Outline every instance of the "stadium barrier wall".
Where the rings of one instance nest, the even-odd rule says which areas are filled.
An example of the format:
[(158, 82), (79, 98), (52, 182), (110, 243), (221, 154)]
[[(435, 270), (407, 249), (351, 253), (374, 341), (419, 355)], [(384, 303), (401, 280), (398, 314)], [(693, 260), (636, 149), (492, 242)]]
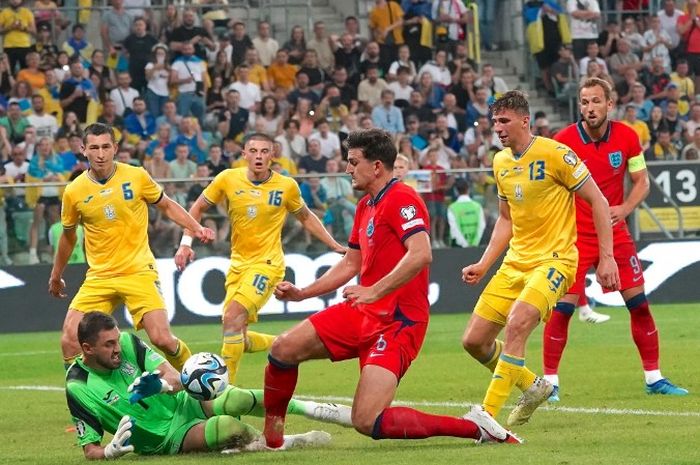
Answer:
[[(82, 282), (87, 267), (81, 265), (69, 265), (64, 276), (67, 283), (68, 299), (54, 299), (47, 294), (47, 283), (50, 270), (49, 265), (7, 267), (0, 270), (0, 333), (60, 330), (68, 304)], [(221, 306), (224, 296), (224, 277), (230, 261), (225, 257), (206, 257), (195, 261), (182, 273), (177, 272), (172, 258), (158, 260), (160, 287), (167, 304), (170, 320), (174, 325), (185, 324), (218, 323), (221, 317)], [(651, 300), (656, 303), (700, 302), (700, 287), (696, 284), (700, 271), (700, 240), (690, 241), (639, 243), (639, 257), (645, 268), (646, 288)], [(461, 282), (461, 268), (480, 259), (483, 248), (434, 249), (429, 298), (434, 313), (455, 313), (471, 311), (481, 291), (496, 268), (477, 287), (467, 286)], [(297, 254), (287, 254), (287, 278), (301, 286), (307, 285), (324, 272), (341, 257), (337, 254), (327, 253), (314, 257)], [(284, 303), (272, 298), (260, 313), (265, 319), (298, 318), (304, 314), (317, 311), (341, 300), (340, 292), (301, 302)], [(617, 293), (604, 294), (590, 273), (586, 292), (588, 297), (603, 305), (620, 306), (624, 303)], [(121, 307), (114, 314), (123, 324), (128, 315)]]

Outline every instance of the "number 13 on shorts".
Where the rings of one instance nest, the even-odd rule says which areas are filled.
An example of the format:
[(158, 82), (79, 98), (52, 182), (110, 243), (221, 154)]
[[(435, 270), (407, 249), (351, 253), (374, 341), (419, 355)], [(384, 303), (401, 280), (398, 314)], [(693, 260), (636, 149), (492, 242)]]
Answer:
[(547, 276), (549, 283), (549, 289), (553, 292), (557, 293), (562, 284), (565, 279), (564, 275), (553, 267), (550, 267)]

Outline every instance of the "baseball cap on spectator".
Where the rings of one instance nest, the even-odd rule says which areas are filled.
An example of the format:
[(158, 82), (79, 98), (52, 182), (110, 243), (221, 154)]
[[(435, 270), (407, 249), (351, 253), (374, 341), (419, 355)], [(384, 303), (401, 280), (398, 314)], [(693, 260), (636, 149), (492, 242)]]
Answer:
[(8, 106), (14, 104), (20, 105), (20, 100), (18, 98), (12, 97), (14, 98), (10, 98), (8, 102)]

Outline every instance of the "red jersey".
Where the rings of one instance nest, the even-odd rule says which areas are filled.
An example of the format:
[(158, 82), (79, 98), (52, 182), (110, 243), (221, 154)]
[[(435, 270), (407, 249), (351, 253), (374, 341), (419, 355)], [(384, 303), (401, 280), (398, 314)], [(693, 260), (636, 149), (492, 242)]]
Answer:
[[(429, 215), (423, 201), (414, 189), (393, 178), (373, 199), (368, 194), (359, 201), (351, 234), (349, 238), (349, 247), (360, 250), (362, 259), (359, 284), (363, 286), (371, 286), (391, 272), (406, 253), (407, 249), (403, 244), (406, 239), (416, 233), (430, 231)], [(361, 310), (381, 318), (392, 317), (399, 311), (406, 319), (418, 322), (427, 322), (429, 317), (428, 287), (429, 283), (429, 268), (425, 267), (407, 283), (376, 302), (360, 306)]]
[[(598, 187), (611, 206), (621, 205), (624, 201), (624, 182), (629, 159), (642, 154), (642, 148), (638, 136), (633, 129), (617, 121), (610, 121), (603, 137), (598, 141), (593, 141), (584, 130), (582, 121), (571, 125), (557, 133), (554, 139), (570, 147), (586, 165)], [(591, 206), (584, 200), (576, 196), (577, 228), (578, 235), (596, 235)], [(627, 229), (626, 224), (623, 220), (613, 227), (614, 230)]]

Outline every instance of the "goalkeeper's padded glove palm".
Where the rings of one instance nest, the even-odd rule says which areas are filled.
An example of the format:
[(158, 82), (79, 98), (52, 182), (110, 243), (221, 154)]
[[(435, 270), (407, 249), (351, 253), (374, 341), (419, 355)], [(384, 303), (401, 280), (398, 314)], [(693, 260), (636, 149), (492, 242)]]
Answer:
[(134, 446), (128, 444), (130, 438), (132, 433), (131, 430), (133, 423), (129, 416), (123, 416), (118, 425), (117, 429), (111, 442), (104, 448), (104, 455), (106, 459), (115, 459), (134, 451)]
[(127, 391), (131, 393), (129, 400), (130, 403), (136, 403), (143, 399), (154, 395), (173, 391), (172, 387), (166, 380), (161, 378), (159, 369), (152, 372), (146, 371), (129, 386)]

